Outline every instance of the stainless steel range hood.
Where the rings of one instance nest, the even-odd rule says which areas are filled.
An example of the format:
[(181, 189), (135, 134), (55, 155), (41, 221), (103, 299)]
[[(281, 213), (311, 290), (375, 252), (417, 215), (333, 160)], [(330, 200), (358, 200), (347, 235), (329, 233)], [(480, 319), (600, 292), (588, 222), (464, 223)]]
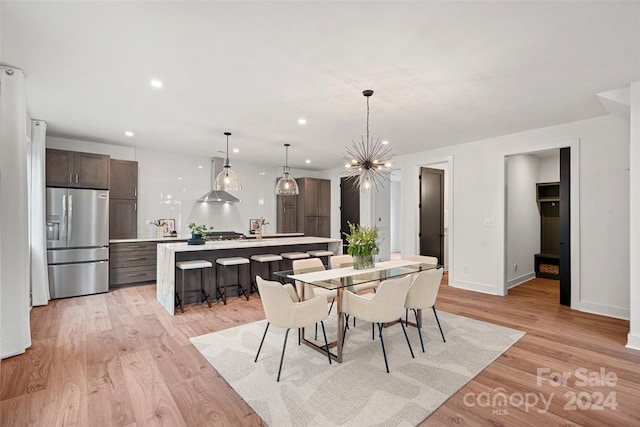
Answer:
[(206, 203), (233, 203), (240, 202), (240, 200), (234, 196), (225, 191), (217, 191), (213, 189), (213, 185), (216, 177), (218, 173), (222, 171), (224, 166), (224, 160), (221, 158), (211, 158), (211, 190), (196, 201)]

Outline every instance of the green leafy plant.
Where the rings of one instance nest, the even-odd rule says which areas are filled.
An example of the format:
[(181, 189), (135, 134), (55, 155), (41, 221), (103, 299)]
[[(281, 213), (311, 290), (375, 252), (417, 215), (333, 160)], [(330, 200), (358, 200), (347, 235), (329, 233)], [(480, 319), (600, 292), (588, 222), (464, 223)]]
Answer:
[(190, 223), (187, 227), (193, 235), (197, 235), (204, 236), (207, 231), (211, 231), (215, 228), (212, 226), (208, 227), (208, 229), (206, 225), (197, 225), (194, 223)]
[(375, 255), (379, 253), (379, 249), (377, 241), (378, 237), (378, 228), (365, 226), (348, 222), (350, 232), (344, 234), (348, 244), (348, 254), (355, 256), (364, 256)]

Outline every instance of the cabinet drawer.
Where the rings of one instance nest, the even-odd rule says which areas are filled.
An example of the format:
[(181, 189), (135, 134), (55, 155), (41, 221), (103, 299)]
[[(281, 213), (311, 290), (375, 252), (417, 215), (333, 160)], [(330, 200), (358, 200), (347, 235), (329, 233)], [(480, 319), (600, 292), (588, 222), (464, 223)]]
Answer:
[(155, 267), (157, 260), (157, 253), (155, 249), (153, 250), (125, 251), (111, 253), (110, 258), (110, 265), (112, 269), (117, 268), (139, 266), (148, 266), (152, 265)]
[(130, 243), (110, 243), (110, 251), (112, 254), (118, 252), (132, 252), (147, 251), (151, 250), (155, 252), (157, 248), (157, 242), (134, 242)]
[(156, 281), (156, 268), (154, 264), (153, 266), (132, 267), (112, 269), (110, 271), (109, 281), (110, 285), (116, 285), (139, 282), (152, 281)]

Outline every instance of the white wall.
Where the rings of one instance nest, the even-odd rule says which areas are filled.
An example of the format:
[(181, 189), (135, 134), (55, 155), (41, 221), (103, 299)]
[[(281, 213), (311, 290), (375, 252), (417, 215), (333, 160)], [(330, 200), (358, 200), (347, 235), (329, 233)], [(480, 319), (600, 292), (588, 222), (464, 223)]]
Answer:
[(629, 296), (631, 309), (630, 320), (630, 328), (627, 345), (628, 347), (640, 350), (640, 265), (638, 261), (640, 257), (640, 81), (631, 84), (630, 126), (630, 148), (629, 152), (630, 162), (630, 253), (629, 257), (630, 265), (630, 289)]
[[(405, 165), (403, 180), (405, 205), (417, 196), (417, 172), (419, 165), (436, 163), (449, 156), (453, 159), (451, 172), (453, 223), (449, 226), (453, 256), (449, 263), (449, 283), (454, 286), (501, 295), (504, 281), (502, 246), (504, 223), (503, 215), (500, 211), (504, 197), (504, 188), (500, 188), (500, 171), (504, 169), (504, 155), (535, 151), (556, 147), (559, 141), (579, 138), (579, 207), (579, 272), (572, 272), (577, 292), (571, 292), (575, 301), (574, 308), (617, 317), (629, 317), (629, 183), (627, 170), (629, 166), (629, 123), (614, 116), (605, 116), (587, 120), (407, 155), (398, 157), (396, 161)], [(417, 209), (405, 209), (404, 253), (415, 253), (417, 249)], [(484, 227), (484, 219), (497, 219), (496, 227)]]
[(401, 252), (401, 246), (402, 234), (401, 225), (401, 215), (403, 208), (400, 201), (401, 197), (402, 186), (401, 182), (393, 181), (390, 185), (390, 252)]
[(507, 157), (507, 174), (506, 251), (506, 277), (508, 281), (508, 286), (511, 287), (535, 277), (534, 260), (534, 254), (540, 252), (540, 215), (536, 202), (536, 183), (539, 182), (540, 160), (532, 155), (525, 154)]
[(548, 157), (545, 157), (539, 160), (540, 167), (539, 170), (539, 182), (560, 182), (560, 161), (559, 150), (554, 150), (556, 151), (556, 155)]

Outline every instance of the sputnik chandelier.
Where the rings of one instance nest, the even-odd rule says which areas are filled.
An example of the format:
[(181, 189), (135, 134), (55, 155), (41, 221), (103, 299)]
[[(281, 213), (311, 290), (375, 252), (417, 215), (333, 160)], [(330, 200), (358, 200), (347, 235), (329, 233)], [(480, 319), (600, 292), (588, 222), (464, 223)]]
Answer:
[(346, 149), (346, 154), (344, 158), (346, 161), (344, 175), (351, 179), (356, 179), (358, 188), (363, 192), (373, 186), (377, 190), (383, 186), (383, 181), (390, 181), (389, 175), (392, 157), (391, 149), (386, 147), (381, 143), (379, 138), (374, 142), (371, 141), (369, 130), (369, 98), (374, 94), (373, 90), (365, 90), (361, 93), (366, 97), (367, 107), (366, 132), (366, 141), (362, 136), (359, 142), (352, 140), (353, 144), (351, 148)]

